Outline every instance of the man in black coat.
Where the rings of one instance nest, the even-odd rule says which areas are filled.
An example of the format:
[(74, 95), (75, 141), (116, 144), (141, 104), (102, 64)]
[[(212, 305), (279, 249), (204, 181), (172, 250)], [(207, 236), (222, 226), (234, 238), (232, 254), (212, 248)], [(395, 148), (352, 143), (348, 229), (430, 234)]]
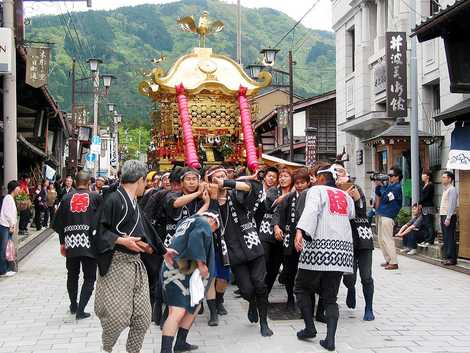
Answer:
[[(59, 234), (60, 246), (60, 252), (62, 256), (66, 257), (67, 277), (67, 288), (70, 300), (70, 312), (76, 315), (76, 320), (90, 317), (90, 314), (84, 311), (93, 291), (96, 278), (96, 261), (91, 248), (91, 238), (96, 225), (97, 211), (101, 200), (100, 196), (89, 191), (89, 187), (90, 175), (84, 171), (78, 172), (77, 183), (77, 189), (65, 194), (57, 211), (52, 228)], [(78, 284), (80, 272), (80, 267), (82, 267), (84, 279), (79, 300), (77, 305)]]

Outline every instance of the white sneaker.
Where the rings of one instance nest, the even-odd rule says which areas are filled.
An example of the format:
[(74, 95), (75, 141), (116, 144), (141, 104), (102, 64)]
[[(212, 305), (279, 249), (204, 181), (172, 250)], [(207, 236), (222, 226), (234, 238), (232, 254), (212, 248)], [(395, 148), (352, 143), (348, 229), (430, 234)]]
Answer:
[(408, 248), (403, 248), (402, 250), (401, 248), (401, 253), (407, 253), (412, 249)]
[(427, 242), (426, 242), (424, 243), (423, 243), (422, 247), (426, 248), (430, 246), (431, 244)]
[(5, 273), (4, 276), (7, 277), (11, 277), (17, 274), (15, 273), (17, 272), (11, 271), (9, 271)]
[(407, 251), (407, 255), (416, 255), (417, 253), (416, 249), (413, 249), (408, 252)]

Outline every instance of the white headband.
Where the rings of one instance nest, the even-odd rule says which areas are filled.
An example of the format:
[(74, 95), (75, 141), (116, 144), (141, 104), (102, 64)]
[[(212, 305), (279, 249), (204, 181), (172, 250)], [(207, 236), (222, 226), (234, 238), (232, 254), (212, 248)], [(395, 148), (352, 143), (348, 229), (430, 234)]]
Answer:
[(323, 173), (331, 173), (334, 180), (338, 179), (337, 178), (337, 172), (336, 168), (332, 165), (327, 169), (317, 171), (317, 175)]
[(200, 176), (196, 171), (191, 170), (189, 171), (188, 171), (181, 176), (180, 180), (183, 180), (187, 175), (192, 174), (196, 175), (198, 178), (199, 181), (201, 177)]
[(207, 177), (209, 177), (216, 173), (217, 172), (222, 171), (226, 174), (227, 174), (227, 170), (225, 168), (221, 167), (219, 168), (218, 168), (214, 170), (207, 174)]

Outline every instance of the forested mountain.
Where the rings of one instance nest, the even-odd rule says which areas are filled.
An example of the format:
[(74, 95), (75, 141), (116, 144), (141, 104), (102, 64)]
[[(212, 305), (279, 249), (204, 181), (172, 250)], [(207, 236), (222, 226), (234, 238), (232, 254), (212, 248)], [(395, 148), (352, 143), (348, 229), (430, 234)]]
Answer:
[[(69, 110), (71, 103), (70, 74), (73, 56), (82, 64), (77, 66), (77, 76), (89, 75), (88, 65), (84, 62), (90, 57), (97, 57), (104, 61), (100, 72), (114, 74), (119, 78), (113, 85), (108, 99), (118, 104), (119, 110), (125, 114), (125, 119), (145, 119), (152, 106), (147, 98), (140, 96), (137, 91), (138, 84), (142, 79), (141, 71), (152, 69), (151, 59), (158, 58), (162, 54), (168, 56), (162, 66), (167, 69), (180, 56), (192, 50), (197, 44), (197, 38), (194, 34), (180, 32), (175, 22), (178, 17), (192, 15), (197, 19), (203, 10), (208, 10), (210, 18), (221, 20), (226, 24), (223, 31), (208, 38), (207, 46), (213, 48), (215, 52), (222, 53), (235, 57), (236, 49), (236, 6), (216, 0), (182, 0), (182, 1), (158, 5), (143, 5), (131, 7), (125, 7), (110, 11), (92, 11), (67, 13), (63, 15), (33, 17), (25, 28), (28, 41), (54, 42), (49, 87), (62, 109)], [(295, 88), (297, 95), (308, 96), (334, 88), (334, 75), (335, 58), (334, 33), (308, 29), (300, 24), (292, 35), (288, 36), (281, 44), (276, 67), (286, 70), (287, 50), (292, 47), (294, 51), (295, 69)], [(259, 56), (259, 50), (273, 45), (295, 24), (294, 20), (283, 13), (269, 8), (250, 9), (242, 8), (242, 51), (244, 64), (254, 63)], [(91, 103), (91, 96), (80, 92), (78, 102)], [(85, 91), (79, 87), (78, 91)]]

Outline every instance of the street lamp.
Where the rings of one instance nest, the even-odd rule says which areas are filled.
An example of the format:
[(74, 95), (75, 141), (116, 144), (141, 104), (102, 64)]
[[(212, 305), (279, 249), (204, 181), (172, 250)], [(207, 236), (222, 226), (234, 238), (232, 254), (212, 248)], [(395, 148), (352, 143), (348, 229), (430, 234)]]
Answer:
[(115, 108), (115, 104), (113, 103), (108, 103), (108, 111), (111, 113), (113, 113)]
[(247, 68), (251, 72), (251, 77), (255, 79), (260, 73), (263, 67), (269, 67), (271, 71), (281, 74), (288, 74), (289, 77), (289, 136), (290, 134), (289, 142), (290, 146), (289, 151), (289, 156), (290, 162), (294, 160), (294, 135), (293, 125), (294, 121), (293, 116), (293, 94), (294, 96), (293, 87), (293, 65), (292, 50), (289, 51), (288, 61), (289, 67), (289, 72), (287, 73), (283, 71), (272, 68), (274, 65), (277, 53), (279, 52), (279, 49), (271, 48), (266, 48), (259, 51), (263, 56), (262, 65), (248, 65)]
[(273, 66), (276, 58), (276, 56), (279, 51), (279, 49), (267, 48), (263, 49), (259, 52), (263, 55), (263, 62), (265, 65), (266, 66)]
[(259, 76), (261, 72), (264, 68), (264, 65), (257, 64), (253, 64), (251, 65), (247, 65), (246, 68), (249, 72), (249, 76), (253, 79), (256, 80)]
[(100, 76), (103, 80), (103, 82), (105, 90), (105, 94), (107, 97), (109, 90), (109, 89), (113, 80), (114, 80), (117, 78), (113, 75), (108, 74), (104, 74)]
[(87, 60), (87, 62), (90, 66), (91, 71), (94, 73), (98, 71), (98, 67), (100, 63), (101, 64), (104, 62), (100, 59), (95, 58), (91, 58)]

